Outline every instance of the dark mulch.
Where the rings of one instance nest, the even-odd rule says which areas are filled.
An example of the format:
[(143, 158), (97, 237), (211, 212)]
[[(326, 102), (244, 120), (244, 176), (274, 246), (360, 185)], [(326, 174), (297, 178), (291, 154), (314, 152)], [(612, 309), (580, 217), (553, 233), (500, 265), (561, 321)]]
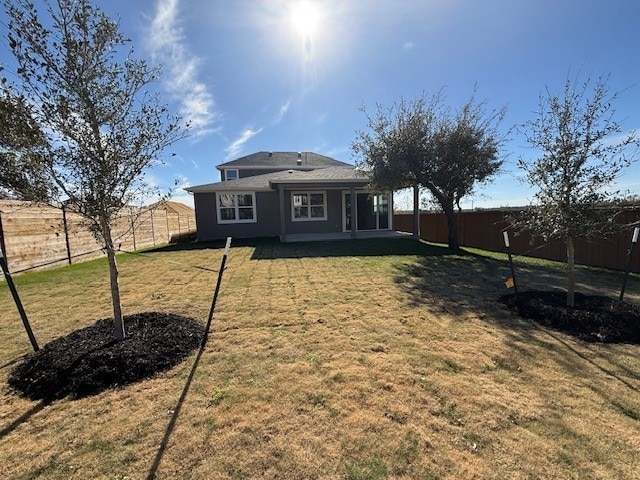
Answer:
[[(575, 298), (575, 307), (571, 308), (566, 306), (566, 293), (555, 291), (527, 291), (519, 293), (520, 307), (520, 315), (547, 327), (563, 332), (588, 342), (617, 343), (627, 343), (640, 344), (640, 309), (628, 303), (600, 296), (587, 295), (576, 293)], [(518, 305), (514, 294), (500, 296), (499, 301), (512, 310), (518, 311)]]
[(99, 393), (109, 388), (130, 384), (168, 369), (177, 364), (199, 346), (204, 334), (204, 327), (193, 319), (173, 314), (146, 312), (125, 317), (126, 338), (121, 341), (114, 340), (113, 319), (101, 319), (92, 326), (77, 330), (64, 337), (59, 338), (49, 343), (37, 352), (27, 355), (24, 360), (13, 369), (8, 380), (9, 386), (19, 394), (33, 400), (53, 400), (68, 396), (79, 398)]

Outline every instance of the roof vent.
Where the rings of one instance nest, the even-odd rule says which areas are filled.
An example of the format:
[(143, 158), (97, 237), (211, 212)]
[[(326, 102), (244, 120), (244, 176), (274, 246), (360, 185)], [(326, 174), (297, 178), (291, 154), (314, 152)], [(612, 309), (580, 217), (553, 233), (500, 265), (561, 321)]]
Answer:
[(298, 152), (298, 155), (297, 162), (296, 162), (298, 166), (302, 165), (302, 153), (300, 152)]
[(273, 153), (274, 152), (270, 151), (268, 153), (269, 157), (272, 157)]
[(293, 173), (293, 170), (290, 169), (289, 171), (288, 169), (288, 173), (291, 174)]

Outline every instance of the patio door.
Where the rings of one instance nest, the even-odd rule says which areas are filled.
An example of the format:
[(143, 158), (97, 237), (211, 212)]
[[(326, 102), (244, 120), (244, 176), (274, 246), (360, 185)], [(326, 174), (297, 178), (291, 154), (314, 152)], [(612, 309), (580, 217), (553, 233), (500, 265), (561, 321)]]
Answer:
[[(363, 193), (360, 192), (355, 194), (356, 208), (356, 231), (377, 230), (388, 230), (390, 227), (390, 194), (386, 193), (381, 194)], [(343, 231), (351, 231), (351, 194), (345, 191), (343, 194)]]

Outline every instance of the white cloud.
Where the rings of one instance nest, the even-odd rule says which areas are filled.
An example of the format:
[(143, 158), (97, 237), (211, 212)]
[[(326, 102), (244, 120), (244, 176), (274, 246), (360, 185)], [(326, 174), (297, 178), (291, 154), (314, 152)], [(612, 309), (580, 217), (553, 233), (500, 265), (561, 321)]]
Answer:
[(178, 14), (179, 0), (158, 0), (156, 6), (156, 12), (151, 22), (148, 41), (148, 47), (155, 62), (161, 63), (164, 69), (163, 82), (165, 87), (176, 101), (180, 103), (179, 113), (184, 120), (190, 124), (192, 135), (198, 138), (209, 134), (215, 131), (214, 124), (219, 115), (215, 108), (215, 102), (206, 85), (198, 80), (199, 69), (201, 61), (190, 52), (186, 46), (182, 28), (179, 25)]
[(273, 123), (276, 124), (280, 123), (287, 112), (291, 104), (291, 100), (287, 100), (280, 108), (277, 113), (274, 117)]
[(413, 49), (414, 45), (414, 43), (410, 42), (405, 42), (403, 45), (403, 50), (407, 51)]
[(315, 116), (314, 120), (316, 124), (324, 124), (328, 117), (328, 113), (326, 112), (322, 112), (324, 113), (316, 113)]
[(253, 137), (261, 132), (262, 128), (257, 130), (253, 130), (247, 127), (240, 135), (237, 139), (232, 142), (224, 151), (227, 152), (227, 156), (225, 157), (225, 161), (237, 156), (247, 142)]

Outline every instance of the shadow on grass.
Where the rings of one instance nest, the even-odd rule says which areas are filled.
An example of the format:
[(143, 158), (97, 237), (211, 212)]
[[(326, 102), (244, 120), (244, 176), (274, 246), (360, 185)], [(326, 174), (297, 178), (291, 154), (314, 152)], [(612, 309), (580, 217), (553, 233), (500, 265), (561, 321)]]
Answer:
[[(513, 363), (519, 355), (534, 355), (534, 351), (540, 349), (568, 372), (576, 373), (585, 378), (593, 378), (594, 370), (616, 380), (631, 392), (639, 392), (640, 388), (634, 383), (640, 380), (640, 373), (632, 368), (616, 355), (625, 355), (629, 345), (622, 345), (618, 351), (602, 344), (587, 344), (517, 316), (498, 303), (496, 299), (508, 291), (503, 282), (511, 275), (508, 262), (485, 257), (462, 250), (457, 253), (444, 256), (422, 257), (411, 263), (398, 265), (395, 280), (399, 287), (407, 293), (412, 306), (431, 306), (436, 313), (440, 310), (457, 316), (462, 320), (470, 315), (496, 327), (506, 334), (506, 344), (514, 354), (513, 358), (505, 359), (506, 364)], [(527, 265), (517, 265), (516, 271), (525, 289), (544, 288), (548, 290), (564, 290), (557, 285), (564, 285), (565, 274), (561, 268)], [(638, 412), (623, 404), (623, 413), (633, 416)]]
[(276, 241), (256, 243), (251, 260), (264, 260), (288, 258), (345, 257), (388, 256), (406, 256), (437, 257), (450, 255), (454, 253), (448, 248), (425, 243), (403, 238), (372, 238), (368, 239), (354, 239), (310, 242), (288, 243), (283, 243)]
[[(158, 253), (167, 252), (190, 251), (223, 249), (225, 245), (225, 240), (218, 240), (214, 241), (196, 241), (173, 243), (166, 245), (143, 250), (145, 253)], [(234, 246), (240, 242), (234, 239), (234, 240)]]
[(401, 289), (408, 293), (412, 304), (419, 305), (432, 301), (443, 300), (453, 305), (458, 304), (463, 304), (468, 307), (483, 309), (483, 301), (489, 300), (493, 302), (504, 288), (503, 282), (509, 273), (508, 264), (468, 252), (462, 249), (456, 252), (441, 247), (425, 244), (430, 250), (437, 249), (447, 252), (446, 254), (422, 256), (414, 262), (398, 264), (396, 275), (394, 279)]
[(162, 439), (153, 461), (152, 465), (147, 476), (147, 480), (155, 480), (158, 470), (167, 448), (169, 440), (174, 430), (183, 405), (185, 401), (189, 391), (206, 345), (206, 337), (201, 343), (201, 344), (189, 374), (175, 408), (173, 410), (172, 416), (166, 428)]
[[(447, 255), (423, 257), (414, 262), (398, 265), (395, 280), (398, 285), (410, 295), (412, 303), (420, 304), (430, 297), (440, 297), (445, 299), (462, 301), (470, 305), (478, 304), (479, 308), (484, 308), (483, 302), (487, 301), (493, 304), (502, 295), (510, 291), (505, 287), (505, 282), (511, 275), (508, 261), (489, 257), (461, 249), (457, 252), (448, 251)], [(565, 292), (566, 276), (563, 265), (554, 266), (536, 265), (514, 262), (517, 282), (520, 290), (544, 290)], [(585, 278), (581, 272), (578, 276), (588, 282), (579, 284), (578, 290), (591, 295), (598, 294), (598, 288), (587, 284), (592, 279)], [(432, 248), (445, 248), (434, 245), (427, 245)]]
[[(282, 243), (276, 236), (250, 239), (233, 239), (231, 248), (248, 247), (254, 249), (251, 260), (264, 260), (289, 258), (381, 256), (418, 256), (429, 257), (450, 255), (455, 253), (446, 247), (416, 241), (406, 238), (378, 238), (335, 240), (327, 241)], [(223, 249), (225, 245), (225, 240), (217, 240), (215, 241), (192, 242), (173, 244), (147, 250), (143, 253), (154, 253), (203, 250), (216, 250)]]
[(0, 366), (0, 370), (2, 370), (6, 368), (14, 365), (18, 363), (22, 358), (23, 357), (17, 357)]
[(13, 431), (25, 422), (29, 420), (32, 416), (38, 413), (52, 402), (45, 400), (41, 400), (15, 420), (5, 427), (0, 430), (0, 439), (4, 438), (7, 435)]

